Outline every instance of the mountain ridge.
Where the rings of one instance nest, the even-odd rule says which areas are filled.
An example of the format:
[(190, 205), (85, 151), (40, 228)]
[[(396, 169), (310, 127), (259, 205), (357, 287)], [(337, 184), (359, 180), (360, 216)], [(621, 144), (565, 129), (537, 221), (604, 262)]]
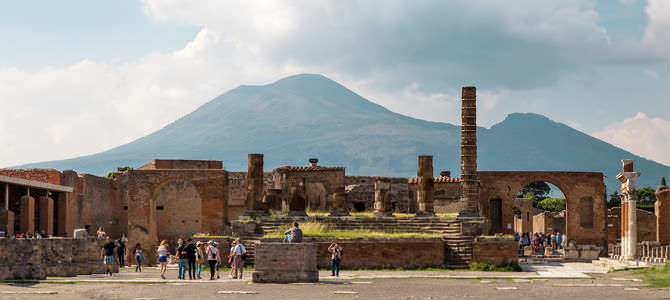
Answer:
[[(228, 170), (246, 170), (246, 153), (264, 153), (266, 170), (281, 165), (306, 165), (308, 157), (318, 157), (323, 165), (343, 165), (351, 175), (415, 176), (416, 156), (423, 154), (434, 155), (436, 174), (441, 170), (450, 170), (457, 176), (460, 168), (460, 126), (447, 123), (426, 121), (396, 113), (368, 100), (325, 76), (316, 74), (300, 74), (287, 77), (266, 85), (241, 85), (218, 96), (189, 113), (154, 132), (131, 142), (99, 153), (63, 160), (26, 164), (18, 167), (49, 167), (59, 169), (69, 169), (101, 175), (120, 166), (139, 166), (155, 158), (212, 159), (222, 160)], [(669, 167), (643, 158), (541, 115), (532, 113), (514, 113), (489, 128), (478, 127), (479, 170), (596, 171), (606, 173), (608, 190), (617, 184), (614, 176), (620, 167), (619, 159), (630, 158), (636, 159), (636, 168), (643, 172), (642, 182), (657, 184), (661, 176), (667, 176)]]

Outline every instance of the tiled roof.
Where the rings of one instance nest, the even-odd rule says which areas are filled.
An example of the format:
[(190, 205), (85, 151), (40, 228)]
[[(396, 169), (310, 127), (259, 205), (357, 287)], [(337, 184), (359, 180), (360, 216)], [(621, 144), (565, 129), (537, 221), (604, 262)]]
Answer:
[(337, 166), (333, 167), (317, 166), (281, 166), (274, 169), (277, 170), (282, 170), (299, 172), (318, 171), (328, 171), (341, 170), (345, 170), (345, 167)]

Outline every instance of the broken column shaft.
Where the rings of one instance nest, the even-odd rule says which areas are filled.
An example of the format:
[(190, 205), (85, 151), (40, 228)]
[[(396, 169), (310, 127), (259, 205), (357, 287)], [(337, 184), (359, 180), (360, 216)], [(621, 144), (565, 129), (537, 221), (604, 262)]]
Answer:
[(423, 155), (418, 157), (417, 182), (417, 200), (418, 208), (416, 216), (421, 217), (434, 215), (434, 208), (433, 204), (434, 196), (433, 160), (433, 157), (428, 155)]

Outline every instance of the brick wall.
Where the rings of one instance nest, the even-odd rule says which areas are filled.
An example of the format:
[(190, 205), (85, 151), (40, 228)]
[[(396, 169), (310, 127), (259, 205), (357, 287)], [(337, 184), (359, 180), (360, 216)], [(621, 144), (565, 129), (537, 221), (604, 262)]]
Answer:
[[(343, 248), (343, 258), (340, 266), (347, 268), (377, 268), (388, 267), (421, 268), (433, 266), (439, 266), (445, 264), (445, 242), (440, 238), (377, 238), (355, 239), (309, 238), (304, 238), (303, 243), (314, 243), (317, 247), (317, 263), (319, 268), (326, 268), (330, 267), (330, 255), (327, 249), (334, 240)], [(270, 241), (279, 241), (279, 239), (263, 239), (263, 242)]]
[(0, 175), (25, 179), (43, 182), (60, 185), (61, 183), (61, 173), (54, 169), (0, 169)]
[(15, 279), (43, 279), (49, 276), (72, 276), (90, 274), (104, 274), (104, 267), (99, 255), (103, 244), (103, 240), (89, 239), (55, 238), (49, 239), (19, 239), (15, 240), (0, 238), (0, 280)]
[(150, 162), (138, 168), (142, 170), (157, 169), (222, 169), (223, 165), (222, 161), (210, 160), (166, 160), (158, 159)]
[[(639, 242), (646, 241), (656, 241), (656, 224), (657, 220), (655, 215), (651, 212), (639, 209), (637, 209), (637, 239)], [(621, 233), (620, 224), (621, 220), (620, 215), (620, 207), (614, 207), (608, 210), (607, 214), (608, 228), (607, 226), (608, 243), (616, 244), (616, 240), (620, 238)]]
[(513, 262), (518, 263), (518, 242), (515, 242), (513, 238), (485, 238), (477, 237), (473, 243), (473, 262), (482, 262), (497, 265), (506, 262)]

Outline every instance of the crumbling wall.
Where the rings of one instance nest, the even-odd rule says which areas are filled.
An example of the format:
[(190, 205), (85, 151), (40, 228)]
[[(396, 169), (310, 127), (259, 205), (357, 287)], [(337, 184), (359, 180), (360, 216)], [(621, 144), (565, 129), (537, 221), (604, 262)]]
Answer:
[(44, 182), (52, 184), (61, 185), (61, 174), (58, 170), (52, 169), (0, 169), (0, 175), (36, 181)]
[(480, 262), (498, 265), (507, 262), (518, 263), (518, 243), (512, 238), (485, 238), (477, 237), (473, 243), (473, 262)]
[(411, 203), (410, 193), (407, 178), (397, 177), (362, 176), (346, 176), (345, 179), (347, 197), (350, 207), (353, 208), (357, 203), (361, 203), (365, 208), (365, 210), (374, 210), (374, 182), (377, 180), (383, 180), (390, 183), (390, 189), (392, 209), (394, 212), (405, 213), (410, 212)]
[[(656, 241), (656, 217), (653, 213), (641, 209), (637, 209), (637, 237), (639, 242), (648, 241)], [(620, 214), (621, 208), (619, 207), (614, 207), (607, 210), (607, 223), (608, 221), (607, 229), (608, 243), (616, 244), (621, 239), (621, 232), (620, 228), (621, 220)]]

